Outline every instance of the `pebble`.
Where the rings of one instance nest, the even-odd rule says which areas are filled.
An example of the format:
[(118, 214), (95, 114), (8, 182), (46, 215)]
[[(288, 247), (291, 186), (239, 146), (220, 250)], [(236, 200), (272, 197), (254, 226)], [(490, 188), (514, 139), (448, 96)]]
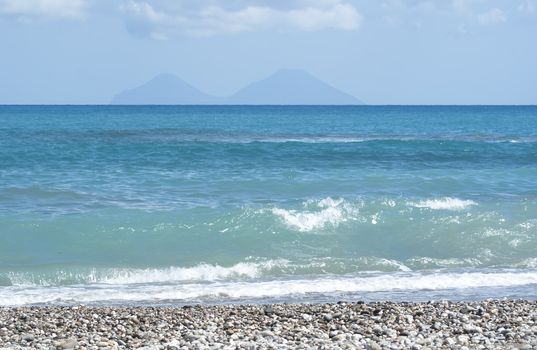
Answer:
[(382, 347), (380, 345), (373, 341), (372, 341), (367, 345), (366, 349), (371, 350), (382, 350)]
[(23, 350), (81, 349), (90, 350), (121, 349), (163, 350), (196, 349), (367, 349), (373, 350), (390, 349), (511, 349), (525, 350), (537, 349), (537, 305), (536, 301), (512, 300), (485, 300), (473, 302), (436, 301), (423, 303), (365, 302), (342, 302), (335, 304), (299, 304), (191, 306), (185, 307), (34, 307), (0, 308), (0, 349)]
[(54, 345), (56, 348), (63, 349), (74, 349), (77, 345), (77, 340), (73, 339), (63, 339), (65, 340), (60, 340), (55, 342)]
[(309, 314), (304, 313), (304, 314), (301, 315), (304, 320), (309, 322), (310, 321), (314, 318)]
[(34, 340), (36, 338), (31, 334), (23, 334), (21, 338), (24, 341), (30, 342)]

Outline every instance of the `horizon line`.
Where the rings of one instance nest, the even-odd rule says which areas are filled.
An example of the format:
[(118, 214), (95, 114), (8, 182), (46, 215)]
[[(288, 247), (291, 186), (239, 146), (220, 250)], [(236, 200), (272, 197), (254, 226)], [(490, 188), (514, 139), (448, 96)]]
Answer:
[(0, 103), (0, 107), (59, 107), (63, 106), (82, 107), (112, 107), (116, 108), (127, 107), (391, 107), (431, 107), (435, 106), (440, 107), (473, 107), (481, 106), (486, 107), (537, 107), (537, 104), (112, 104), (90, 103), (27, 103), (23, 104), (19, 103)]

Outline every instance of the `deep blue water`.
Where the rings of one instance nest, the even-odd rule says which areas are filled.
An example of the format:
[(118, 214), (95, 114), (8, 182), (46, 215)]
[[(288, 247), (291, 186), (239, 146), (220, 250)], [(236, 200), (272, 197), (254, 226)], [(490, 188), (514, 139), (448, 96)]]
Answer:
[(0, 305), (48, 303), (163, 303), (324, 300), (339, 298), (398, 299), (432, 298), (535, 297), (532, 292), (537, 285), (537, 106), (368, 106), (348, 107), (320, 106), (297, 107), (207, 106), (0, 106)]

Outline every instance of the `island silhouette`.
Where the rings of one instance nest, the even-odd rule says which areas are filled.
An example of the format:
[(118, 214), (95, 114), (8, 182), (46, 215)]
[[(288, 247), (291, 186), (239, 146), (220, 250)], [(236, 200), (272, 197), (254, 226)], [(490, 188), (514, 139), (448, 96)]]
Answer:
[(212, 96), (201, 91), (173, 74), (160, 74), (142, 85), (119, 93), (112, 99), (111, 103), (117, 105), (254, 105), (360, 105), (364, 103), (353, 96), (338, 89), (322, 81), (304, 70), (298, 69), (280, 69), (265, 79), (251, 83), (230, 96), (224, 97)]

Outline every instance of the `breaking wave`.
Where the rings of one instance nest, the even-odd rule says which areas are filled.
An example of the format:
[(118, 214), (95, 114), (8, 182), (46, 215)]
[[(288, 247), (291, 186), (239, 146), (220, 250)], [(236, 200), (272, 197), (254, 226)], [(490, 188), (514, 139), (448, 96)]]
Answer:
[(160, 269), (156, 268), (137, 269), (129, 268), (91, 269), (87, 271), (55, 271), (51, 273), (20, 273), (12, 272), (1, 276), (0, 285), (29, 286), (45, 286), (87, 284), (106, 284), (121, 285), (152, 283), (173, 283), (198, 281), (210, 282), (222, 280), (231, 280), (250, 279), (260, 277), (263, 271), (268, 270), (278, 265), (285, 264), (285, 261), (272, 260), (258, 263), (252, 262), (241, 262), (228, 267), (218, 265), (202, 264), (191, 267), (169, 267)]
[(463, 200), (458, 198), (444, 197), (445, 198), (423, 200), (416, 203), (412, 203), (412, 206), (419, 208), (426, 208), (434, 210), (454, 210), (454, 211), (467, 209), (468, 207), (478, 205), (475, 201), (469, 200)]
[(358, 214), (358, 208), (349, 202), (341, 198), (335, 199), (329, 197), (316, 201), (308, 201), (304, 203), (305, 209), (301, 210), (274, 208), (270, 211), (282, 220), (288, 228), (297, 230), (301, 232), (308, 232), (324, 228), (328, 226), (335, 227), (347, 221), (356, 219)]

